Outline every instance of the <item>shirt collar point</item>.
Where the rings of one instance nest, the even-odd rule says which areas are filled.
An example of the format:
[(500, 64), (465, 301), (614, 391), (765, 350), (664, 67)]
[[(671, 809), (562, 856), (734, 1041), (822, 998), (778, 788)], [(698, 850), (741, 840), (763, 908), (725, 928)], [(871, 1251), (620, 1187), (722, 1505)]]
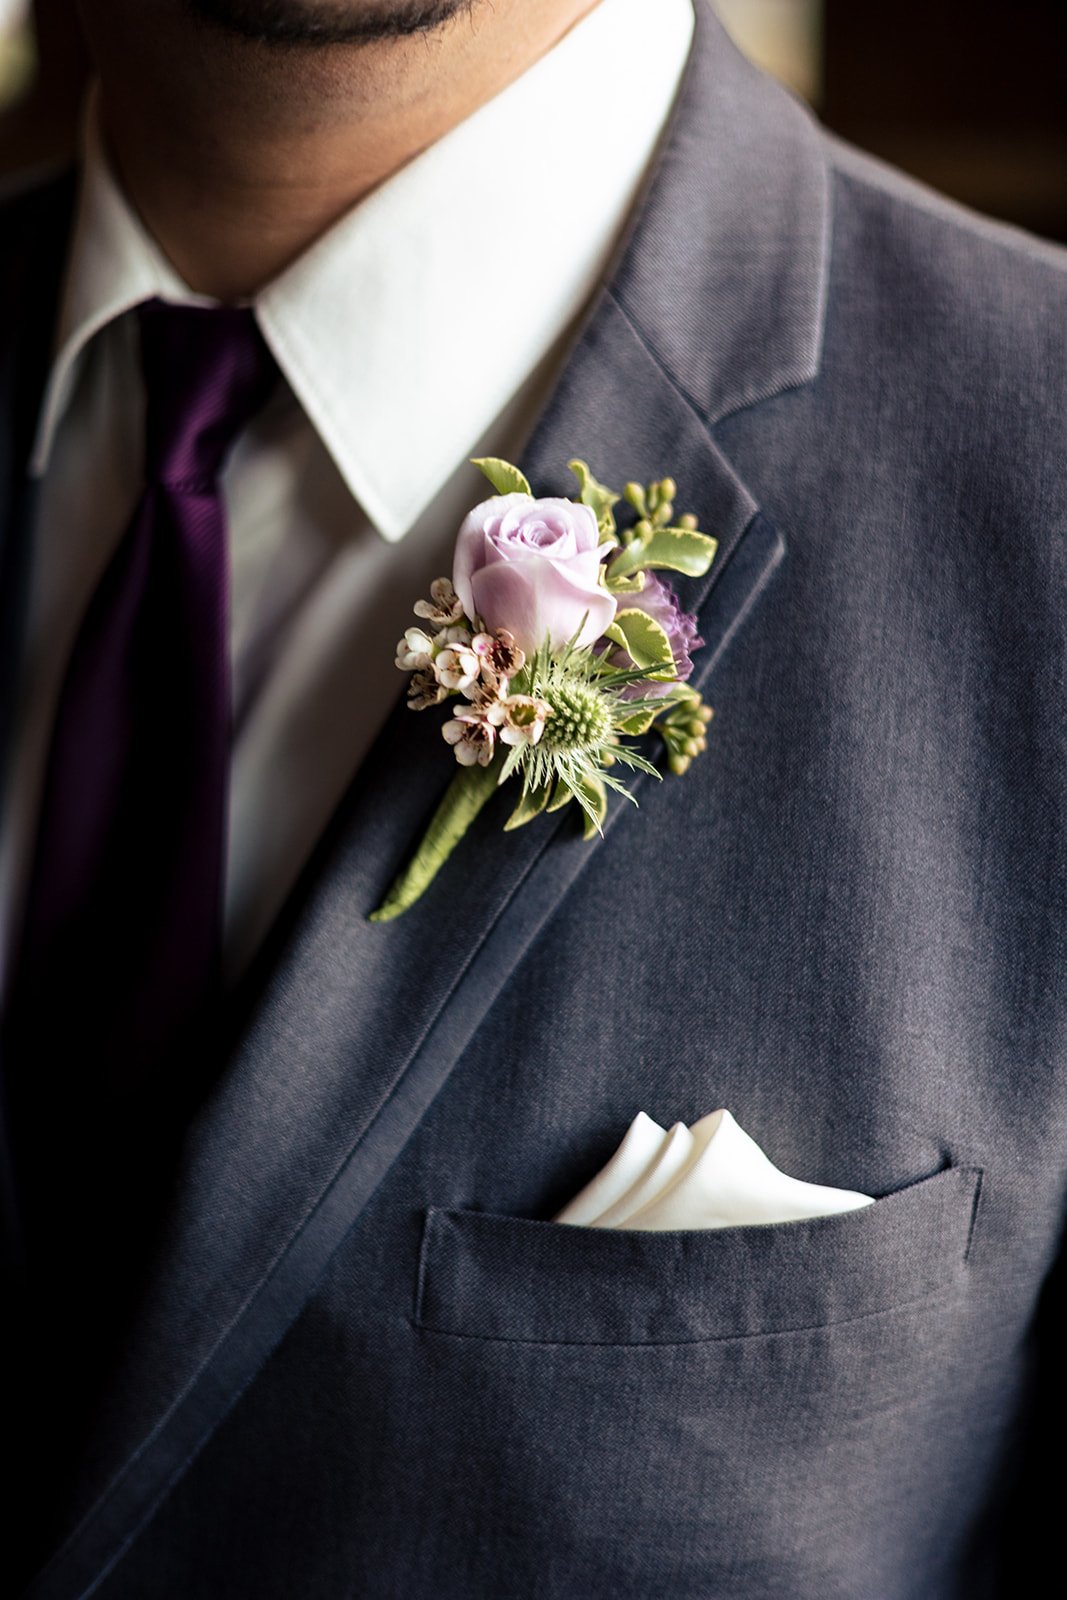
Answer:
[[(388, 544), (397, 544), (403, 540), (418, 519), (419, 508), (413, 516), (410, 507), (403, 507), (378, 492), (368, 480), (357, 461), (353, 460), (347, 451), (337, 448), (337, 441), (329, 438), (323, 430), (319, 432), (350, 492), (374, 531)], [(431, 496), (426, 497), (426, 505), (430, 503)]]
[(397, 544), (401, 542), (410, 530), (411, 524), (410, 519), (397, 519), (387, 515), (379, 515), (370, 519), (376, 531), (383, 540), (390, 544)]

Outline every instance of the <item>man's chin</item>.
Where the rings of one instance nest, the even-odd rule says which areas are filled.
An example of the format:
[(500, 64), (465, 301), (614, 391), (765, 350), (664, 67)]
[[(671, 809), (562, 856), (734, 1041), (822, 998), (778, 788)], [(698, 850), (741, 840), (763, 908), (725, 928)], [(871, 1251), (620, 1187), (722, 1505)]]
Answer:
[(265, 43), (309, 47), (364, 43), (430, 32), (472, 8), (475, 0), (184, 0), (188, 9), (196, 16), (230, 32)]

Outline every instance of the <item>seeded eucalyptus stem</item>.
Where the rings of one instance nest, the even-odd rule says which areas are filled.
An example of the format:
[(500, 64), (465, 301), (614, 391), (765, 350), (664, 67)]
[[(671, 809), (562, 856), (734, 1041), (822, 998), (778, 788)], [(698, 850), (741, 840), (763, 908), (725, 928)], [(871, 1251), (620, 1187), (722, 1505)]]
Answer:
[(459, 769), (445, 793), (413, 858), (395, 879), (382, 904), (370, 917), (371, 922), (384, 922), (394, 919), (410, 907), (425, 891), (497, 787), (502, 763), (498, 757), (485, 767), (475, 766)]

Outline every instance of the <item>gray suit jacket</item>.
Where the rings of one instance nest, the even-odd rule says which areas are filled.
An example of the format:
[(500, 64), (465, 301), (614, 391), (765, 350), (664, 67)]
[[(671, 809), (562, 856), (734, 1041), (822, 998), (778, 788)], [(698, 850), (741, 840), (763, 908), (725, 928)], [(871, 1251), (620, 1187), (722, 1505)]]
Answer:
[[(683, 780), (639, 781), (640, 810), (614, 805), (603, 841), (584, 845), (566, 813), (505, 836), (494, 804), (417, 908), (388, 927), (366, 921), (449, 778), (437, 718), (397, 711), (356, 782), (263, 960), (233, 1057), (190, 1128), (149, 1287), (70, 1501), (57, 1506), (56, 1550), (28, 1591), (35, 1600), (344, 1597), (719, 1597), (749, 1600), (942, 1600), (1024, 1592), (1024, 1561), (1053, 1533), (1027, 1474), (1050, 1411), (1061, 1326), (1049, 1277), (1061, 1236), (1067, 1126), (1067, 759), (1066, 273), (1063, 254), (958, 210), (826, 137), (801, 107), (745, 63), (702, 9), (692, 59), (653, 180), (522, 465), (541, 492), (567, 492), (566, 459), (580, 453), (609, 481), (672, 474), (721, 552), (684, 597), (701, 618), (700, 686), (716, 708), (710, 750)], [(636, 1111), (687, 1122), (723, 1104), (787, 1172), (878, 1196), (868, 1209), (834, 1219), (708, 1233), (646, 1234), (568, 1229), (546, 1220), (606, 1159)], [(4, 581), (13, 618), (20, 560), (13, 533)], [(10, 379), (25, 408), (35, 365)]]

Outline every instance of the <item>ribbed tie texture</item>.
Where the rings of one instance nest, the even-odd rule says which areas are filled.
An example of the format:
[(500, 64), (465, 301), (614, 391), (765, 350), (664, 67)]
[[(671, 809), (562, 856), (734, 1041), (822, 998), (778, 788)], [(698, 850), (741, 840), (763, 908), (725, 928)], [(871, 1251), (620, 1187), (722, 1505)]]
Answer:
[(14, 1138), (32, 1219), (51, 1140), (62, 1125), (70, 1135), (68, 1173), (81, 1167), (78, 1133), (97, 1139), (90, 1188), (108, 1187), (101, 1163), (114, 1158), (119, 1189), (129, 1148), (118, 1159), (111, 1137), (130, 1146), (135, 1127), (152, 1143), (154, 1126), (201, 1076), (205, 1027), (219, 984), (230, 730), (227, 539), (219, 477), (235, 439), (266, 397), (276, 371), (249, 309), (173, 307), (154, 300), (138, 308), (146, 399), (145, 482), (131, 522), (89, 605), (73, 647), (55, 718), (5, 1055)]

